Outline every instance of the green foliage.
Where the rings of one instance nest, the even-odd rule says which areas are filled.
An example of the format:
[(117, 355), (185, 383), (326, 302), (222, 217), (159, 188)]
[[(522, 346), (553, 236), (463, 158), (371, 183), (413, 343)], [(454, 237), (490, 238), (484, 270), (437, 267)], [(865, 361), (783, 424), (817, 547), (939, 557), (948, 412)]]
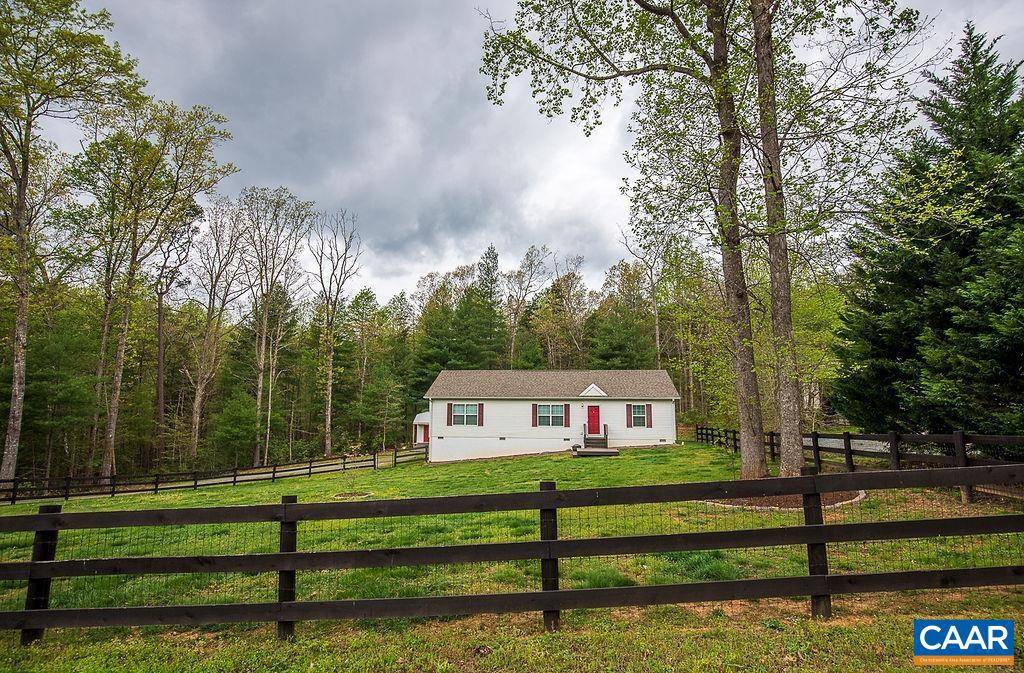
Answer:
[(489, 299), (486, 290), (473, 284), (465, 290), (453, 315), (453, 336), (451, 356), (448, 367), (454, 369), (488, 369), (496, 367), (505, 349), (504, 321), (495, 303)]
[(39, 116), (68, 117), (138, 99), (141, 81), (135, 71), (135, 62), (122, 54), (117, 43), (108, 43), (104, 35), (113, 28), (108, 11), (89, 12), (78, 0), (3, 0), (0, 4), (0, 109), (7, 120), (20, 126)]
[(653, 319), (649, 301), (645, 295), (644, 280), (641, 269), (635, 265), (621, 262), (608, 271), (605, 283), (605, 297), (589, 320), (588, 331), (590, 338), (590, 366), (599, 369), (642, 369), (653, 368), (655, 361), (655, 352), (653, 340)]
[(246, 456), (251, 449), (253, 438), (257, 431), (257, 424), (255, 398), (243, 391), (237, 391), (226, 400), (221, 411), (212, 416), (210, 422), (210, 435), (211, 447), (219, 456)]
[(931, 124), (931, 133), (921, 137), (893, 175), (868, 228), (855, 243), (854, 288), (837, 349), (844, 371), (837, 385), (836, 406), (854, 423), (870, 430), (898, 428), (939, 431), (955, 428), (1001, 434), (1024, 433), (1024, 359), (1023, 295), (1017, 270), (1024, 222), (1024, 108), (1019, 79), (1019, 63), (1000, 63), (995, 44), (968, 25), (949, 76), (930, 75), (933, 91), (920, 105)]
[(480, 293), (486, 301), (496, 308), (500, 303), (502, 291), (498, 254), (495, 247), (492, 243), (486, 250), (477, 265), (477, 280), (476, 284)]
[(417, 397), (422, 397), (439, 372), (447, 367), (453, 358), (453, 346), (455, 330), (454, 321), (454, 312), (450, 304), (449, 289), (445, 287), (429, 299), (421, 314), (413, 359), (413, 365), (410, 378), (413, 394)]

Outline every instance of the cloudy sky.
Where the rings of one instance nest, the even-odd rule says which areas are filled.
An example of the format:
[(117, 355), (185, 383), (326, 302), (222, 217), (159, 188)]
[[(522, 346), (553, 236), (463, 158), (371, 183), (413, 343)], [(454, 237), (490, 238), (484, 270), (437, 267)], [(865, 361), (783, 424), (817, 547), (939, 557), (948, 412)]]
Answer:
[[(479, 69), (484, 22), (476, 8), (487, 8), (496, 17), (512, 16), (512, 0), (308, 0), (288, 3), (278, 0), (86, 0), (90, 8), (107, 7), (115, 23), (114, 38), (136, 59), (153, 95), (187, 105), (205, 103), (229, 118), (234, 140), (221, 149), (220, 158), (238, 165), (240, 172), (222, 184), (222, 191), (235, 196), (244, 185), (284, 185), (325, 209), (346, 208), (356, 212), (366, 251), (361, 283), (375, 289), (383, 300), (400, 289), (411, 289), (419, 275), (476, 260), (489, 243), (495, 243), (504, 265), (512, 264), (530, 243), (545, 243), (561, 254), (585, 254), (590, 281), (599, 284), (603, 269), (623, 255), (617, 236), (627, 217), (627, 203), (618, 190), (627, 170), (621, 154), (628, 146), (628, 105), (607, 114), (604, 125), (588, 138), (565, 119), (548, 120), (537, 113), (524, 80), (511, 87), (504, 106), (488, 103)], [(990, 34), (1004, 34), (1003, 55), (1024, 58), (1024, 16), (1015, 0), (919, 0), (918, 8), (936, 17), (936, 45), (954, 35), (968, 18)]]

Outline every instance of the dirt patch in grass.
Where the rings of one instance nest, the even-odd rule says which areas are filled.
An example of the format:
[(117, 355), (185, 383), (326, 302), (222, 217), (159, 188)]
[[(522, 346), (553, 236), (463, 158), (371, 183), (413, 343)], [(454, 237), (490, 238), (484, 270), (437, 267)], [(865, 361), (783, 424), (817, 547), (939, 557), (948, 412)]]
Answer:
[[(802, 510), (803, 506), (803, 496), (799, 494), (776, 496), (766, 496), (720, 500), (712, 500), (707, 502), (718, 505), (753, 509)], [(864, 491), (840, 491), (836, 492), (821, 493), (821, 499), (823, 507), (835, 507), (853, 503), (862, 499), (865, 495)]]

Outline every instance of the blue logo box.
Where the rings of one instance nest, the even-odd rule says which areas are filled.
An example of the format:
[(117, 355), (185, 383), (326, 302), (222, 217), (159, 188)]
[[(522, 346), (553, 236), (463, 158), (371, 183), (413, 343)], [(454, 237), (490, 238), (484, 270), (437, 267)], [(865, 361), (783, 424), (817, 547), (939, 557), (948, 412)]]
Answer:
[(948, 620), (914, 619), (914, 651), (915, 663), (921, 665), (997, 665), (1002, 666), (1013, 665), (1014, 651), (1014, 622), (1010, 620)]

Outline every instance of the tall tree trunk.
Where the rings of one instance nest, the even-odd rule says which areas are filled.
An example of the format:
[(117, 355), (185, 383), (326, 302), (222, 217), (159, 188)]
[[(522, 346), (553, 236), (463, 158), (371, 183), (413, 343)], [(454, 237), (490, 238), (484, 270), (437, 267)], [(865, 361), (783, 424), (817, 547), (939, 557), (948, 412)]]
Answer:
[[(361, 352), (359, 378), (359, 403), (361, 408), (363, 404), (366, 379), (366, 373), (368, 361), (368, 351), (366, 341), (365, 333), (361, 333)], [(362, 443), (362, 436), (363, 422), (361, 414), (357, 422), (357, 438), (360, 444)]]
[(656, 368), (662, 369), (661, 344), (660, 315), (657, 294), (657, 284), (653, 276), (649, 280), (651, 287), (651, 296), (650, 300), (653, 313), (654, 343), (655, 348)]
[(196, 384), (194, 395), (191, 408), (190, 421), (189, 457), (194, 464), (198, 457), (198, 445), (203, 405), (205, 400), (206, 382), (201, 377)]
[(99, 444), (100, 401), (104, 396), (104, 380), (106, 369), (106, 358), (113, 307), (113, 297), (112, 288), (107, 283), (104, 293), (104, 310), (101, 325), (100, 341), (94, 387), (95, 398), (93, 415), (89, 438), (89, 453), (83, 470), (86, 477), (92, 477), (94, 468), (96, 450)]
[(154, 446), (155, 455), (152, 460), (158, 467), (163, 464), (166, 438), (165, 431), (165, 371), (166, 349), (164, 292), (157, 292), (157, 346), (155, 408), (155, 416), (156, 434)]
[(741, 140), (732, 85), (729, 78), (727, 21), (721, 0), (714, 0), (708, 4), (707, 24), (713, 38), (713, 62), (710, 70), (721, 134), (721, 150), (717, 189), (719, 227), (722, 238), (723, 276), (732, 329), (734, 367), (736, 371), (736, 392), (738, 408), (742, 478), (758, 478), (767, 476), (760, 395), (754, 357), (748, 292), (743, 263), (737, 198), (739, 171), (741, 160)]
[(694, 383), (693, 368), (692, 341), (692, 330), (690, 326), (690, 321), (688, 320), (686, 347), (686, 365), (688, 410), (692, 412), (695, 407)]
[[(252, 456), (253, 467), (259, 467), (261, 463), (262, 434), (262, 408), (266, 362), (268, 316), (265, 307), (261, 307), (261, 312), (259, 320), (259, 332), (256, 343), (256, 416), (257, 422), (255, 439)], [(262, 300), (264, 305), (268, 298), (264, 297)]]
[(269, 464), (269, 452), (271, 432), (271, 424), (273, 400), (273, 392), (276, 373), (275, 370), (275, 357), (271, 355), (269, 366), (267, 386), (267, 402), (263, 462), (264, 466)]
[(53, 456), (53, 430), (51, 426), (47, 431), (46, 438), (46, 447), (44, 471), (43, 483), (45, 484), (44, 488), (50, 488), (50, 484)]
[(288, 459), (289, 463), (293, 462), (293, 447), (294, 431), (295, 409), (296, 402), (293, 396), (289, 418), (288, 441)]
[(518, 332), (518, 320), (513, 320), (510, 325), (509, 344), (509, 369), (514, 369), (514, 361), (516, 346), (516, 340)]
[(333, 335), (328, 335), (327, 340), (325, 358), (325, 388), (324, 411), (324, 456), (328, 458), (332, 456), (332, 403), (333, 381), (333, 362), (334, 354)]
[[(13, 479), (16, 473), (23, 413), (26, 376), (28, 321), (31, 275), (29, 241), (31, 222), (28, 204), (30, 157), (27, 144), (20, 148), (20, 157), (16, 160), (11, 154), (7, 154), (16, 190), (13, 216), (15, 227), (16, 266), (15, 279), (17, 296), (15, 322), (12, 333), (12, 378), (8, 419), (2, 459), (0, 463), (0, 479)], [(25, 125), (25, 139), (32, 139), (33, 124), (30, 118)], [(5, 154), (8, 146), (5, 142)]]
[(131, 314), (132, 283), (128, 281), (122, 320), (119, 331), (117, 347), (115, 354), (112, 384), (107, 413), (107, 425), (105, 433), (104, 451), (101, 462), (100, 476), (105, 479), (109, 479), (116, 474), (116, 459), (115, 454), (117, 425), (122, 384), (126, 346)]
[(777, 362), (776, 392), (780, 435), (780, 473), (784, 476), (799, 475), (804, 462), (801, 427), (801, 394), (793, 333), (790, 265), (780, 147), (778, 136), (772, 29), (772, 9), (768, 0), (750, 0), (754, 31), (754, 47), (757, 75), (763, 185), (765, 196), (769, 259), (772, 324)]
[[(14, 478), (16, 473), (24, 404), (24, 397), (26, 381), (26, 367), (30, 280), (28, 241), (21, 231), (26, 228), (27, 224), (18, 224), (19, 234), (17, 238), (16, 314), (12, 337), (12, 380), (10, 394), (10, 405), (2, 461), (0, 465), (0, 479), (9, 480)], [(23, 220), (27, 218), (27, 214), (23, 212), (19, 217)]]

